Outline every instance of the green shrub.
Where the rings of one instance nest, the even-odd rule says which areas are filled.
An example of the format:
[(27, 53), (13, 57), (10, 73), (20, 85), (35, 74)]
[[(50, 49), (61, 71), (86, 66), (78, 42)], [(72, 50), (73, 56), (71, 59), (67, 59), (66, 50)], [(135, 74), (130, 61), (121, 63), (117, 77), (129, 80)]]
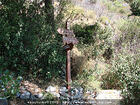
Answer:
[(118, 29), (119, 29), (121, 33), (118, 39), (117, 41), (116, 39), (116, 45), (120, 47), (124, 46), (123, 47), (123, 48), (126, 47), (127, 47), (128, 50), (133, 53), (137, 54), (139, 50), (139, 46), (138, 48), (140, 37), (140, 18), (138, 17), (134, 17), (133, 19), (129, 19), (125, 20), (124, 19), (119, 22), (118, 23), (118, 27), (119, 25)]
[(94, 43), (94, 38), (92, 37), (94, 37), (93, 33), (96, 27), (97, 26), (87, 26), (83, 27), (80, 25), (75, 25), (74, 27), (73, 25), (74, 32), (76, 36), (80, 41), (81, 43), (85, 44), (89, 44)]
[(126, 0), (130, 5), (132, 13), (131, 15), (140, 16), (140, 0)]
[(112, 40), (109, 39), (112, 37), (112, 29), (109, 27), (99, 22), (95, 23), (94, 25), (90, 26), (85, 26), (83, 27), (79, 25), (75, 25), (73, 28), (75, 35), (78, 39), (81, 45), (82, 44), (85, 46), (81, 47), (86, 50), (86, 53), (88, 48), (92, 49), (87, 51), (93, 53), (89, 55), (91, 55), (91, 57), (96, 58), (98, 55), (98, 57), (103, 55), (106, 48), (107, 49), (112, 47), (111, 44), (112, 42), (113, 44)]
[(4, 0), (0, 0), (2, 7), (1, 9), (0, 7), (0, 66), (1, 64), (0, 69), (4, 70), (7, 69), (12, 70), (17, 72), (25, 73), (23, 72), (37, 73), (36, 77), (37, 76), (45, 76), (46, 78), (50, 78), (54, 75), (57, 75), (61, 68), (61, 66), (64, 62), (64, 58), (63, 51), (61, 47), (61, 42), (60, 44), (61, 38), (55, 32), (55, 28), (52, 27), (52, 24), (47, 21), (48, 15), (47, 15), (45, 7), (40, 7), (40, 4), (35, 2), (31, 3), (32, 2), (26, 2), (23, 0), (13, 1), (9, 0), (5, 1)]
[(17, 92), (19, 92), (19, 88), (20, 84), (22, 78), (20, 76), (16, 78), (18, 79), (16, 79), (14, 78), (14, 74), (12, 74), (7, 70), (3, 72), (1, 70), (0, 72), (0, 76), (1, 74), (0, 79), (0, 97), (3, 98), (12, 98), (16, 97)]
[(127, 105), (129, 104), (130, 105), (137, 105), (138, 102), (140, 98), (140, 70), (140, 60), (138, 56), (140, 55), (132, 55), (124, 53), (125, 54), (121, 54), (117, 55), (115, 60), (112, 66), (112, 69), (111, 69), (114, 73), (114, 74), (118, 76), (118, 80), (120, 83), (120, 88), (121, 86), (123, 96), (125, 99), (124, 103)]

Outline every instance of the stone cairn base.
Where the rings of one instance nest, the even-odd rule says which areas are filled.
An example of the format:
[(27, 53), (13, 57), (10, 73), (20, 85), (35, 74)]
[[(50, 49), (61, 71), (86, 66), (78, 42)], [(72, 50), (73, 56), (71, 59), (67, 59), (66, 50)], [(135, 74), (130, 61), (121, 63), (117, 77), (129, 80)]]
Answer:
[(69, 93), (68, 90), (64, 87), (60, 89), (60, 101), (61, 101), (60, 105), (86, 105), (84, 100), (83, 99), (83, 88), (74, 88), (72, 87)]

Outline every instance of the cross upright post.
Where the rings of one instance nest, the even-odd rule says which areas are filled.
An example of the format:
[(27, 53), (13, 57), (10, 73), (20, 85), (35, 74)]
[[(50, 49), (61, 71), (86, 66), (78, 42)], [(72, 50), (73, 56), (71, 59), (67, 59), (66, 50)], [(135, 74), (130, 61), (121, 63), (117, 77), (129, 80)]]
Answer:
[(74, 45), (78, 43), (78, 41), (74, 36), (74, 34), (72, 30), (70, 30), (70, 27), (67, 21), (66, 24), (66, 28), (65, 26), (66, 29), (61, 28), (57, 28), (59, 29), (57, 30), (59, 34), (61, 34), (63, 37), (64, 50), (66, 51), (66, 78), (67, 86), (66, 86), (68, 90), (68, 94), (70, 95), (70, 91), (71, 87), (70, 85), (71, 81), (71, 56), (70, 58), (71, 54), (71, 51)]
[[(70, 91), (71, 87), (70, 85), (71, 81), (71, 60), (70, 56), (71, 54), (71, 50), (69, 49), (67, 50), (66, 51), (66, 57), (67, 55), (66, 60), (66, 75), (67, 87), (69, 95), (70, 95)], [(67, 21), (66, 23), (66, 29), (70, 29), (70, 27)]]

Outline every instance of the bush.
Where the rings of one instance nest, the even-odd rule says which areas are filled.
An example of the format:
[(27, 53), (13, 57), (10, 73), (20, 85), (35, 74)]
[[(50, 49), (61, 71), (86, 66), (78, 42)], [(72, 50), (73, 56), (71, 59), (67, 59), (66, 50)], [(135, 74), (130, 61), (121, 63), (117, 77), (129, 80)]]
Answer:
[(50, 78), (54, 75), (57, 75), (61, 68), (62, 63), (63, 65), (64, 59), (63, 50), (61, 50), (61, 42), (60, 44), (61, 37), (57, 36), (55, 32), (55, 28), (53, 28), (51, 24), (47, 21), (48, 15), (47, 15), (45, 7), (41, 7), (39, 3), (33, 2), (26, 2), (23, 0), (13, 1), (13, 2), (9, 0), (6, 1), (0, 0), (2, 7), (3, 8), (0, 8), (0, 56), (0, 65), (1, 63), (0, 69), (3, 70), (9, 69), (14, 71), (23, 73), (25, 72), (36, 73), (41, 76), (45, 76), (46, 78)]
[(89, 44), (94, 43), (94, 37), (93, 39), (94, 35), (93, 37), (93, 31), (95, 30), (96, 26), (87, 26), (83, 27), (80, 25), (75, 25), (74, 27), (73, 25), (74, 32), (76, 36), (80, 41), (81, 43), (85, 44)]
[(19, 88), (20, 84), (22, 78), (20, 76), (16, 78), (18, 79), (16, 79), (14, 78), (14, 74), (12, 74), (7, 70), (3, 72), (1, 70), (0, 73), (0, 97), (3, 98), (12, 98), (16, 97), (17, 92), (19, 92)]
[(121, 55), (120, 54), (116, 56), (115, 62), (114, 62), (111, 70), (115, 73), (114, 74), (118, 76), (118, 81), (120, 82), (120, 86), (122, 90), (122, 93), (125, 99), (125, 101), (124, 101), (126, 105), (137, 105), (138, 102), (140, 98), (140, 70), (140, 59), (137, 57), (140, 55), (135, 56), (133, 55), (129, 55), (125, 53)]
[(139, 16), (140, 16), (140, 1), (138, 0), (131, 0), (133, 1), (129, 0), (128, 1), (129, 3), (131, 8), (132, 14), (132, 15)]
[(119, 22), (118, 23), (119, 27), (117, 28), (119, 29), (121, 33), (118, 39), (118, 41), (116, 38), (115, 46), (118, 46), (119, 47), (119, 50), (121, 50), (120, 48), (122, 47), (124, 47), (122, 48), (127, 47), (127, 50), (131, 52), (132, 53), (133, 53), (137, 54), (140, 48), (139, 46), (140, 34), (140, 18), (138, 17), (134, 17), (133, 19), (129, 19), (125, 20), (124, 19)]
[[(100, 57), (104, 54), (106, 48), (107, 49), (112, 47), (111, 44), (113, 43), (110, 39), (112, 36), (112, 29), (109, 27), (105, 25), (100, 22), (95, 23), (94, 25), (88, 26), (87, 25), (83, 27), (79, 25), (77, 25), (73, 26), (73, 28), (75, 35), (78, 39), (80, 43), (81, 44), (85, 45), (81, 48), (85, 49), (86, 52), (90, 52), (93, 54), (89, 54), (92, 56), (89, 58), (96, 58), (97, 56)], [(92, 50), (87, 50), (87, 49), (91, 49)]]

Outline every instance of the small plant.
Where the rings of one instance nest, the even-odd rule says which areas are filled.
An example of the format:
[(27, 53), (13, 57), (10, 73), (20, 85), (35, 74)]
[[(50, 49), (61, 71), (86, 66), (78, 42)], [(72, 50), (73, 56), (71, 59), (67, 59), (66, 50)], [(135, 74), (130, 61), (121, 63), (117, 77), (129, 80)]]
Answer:
[(0, 79), (0, 97), (5, 98), (12, 98), (16, 97), (17, 92), (19, 92), (19, 88), (22, 77), (19, 76), (16, 80), (14, 77), (14, 74), (11, 74), (7, 69), (6, 71), (2, 73), (1, 71), (0, 76), (1, 74)]

